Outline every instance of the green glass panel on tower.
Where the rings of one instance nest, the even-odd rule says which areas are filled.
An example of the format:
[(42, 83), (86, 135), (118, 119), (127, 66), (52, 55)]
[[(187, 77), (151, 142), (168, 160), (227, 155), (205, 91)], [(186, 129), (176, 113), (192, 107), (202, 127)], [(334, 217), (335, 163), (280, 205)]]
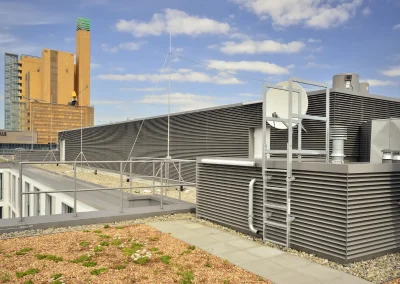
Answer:
[(87, 18), (79, 17), (76, 22), (76, 28), (77, 30), (81, 30), (90, 31), (90, 20)]

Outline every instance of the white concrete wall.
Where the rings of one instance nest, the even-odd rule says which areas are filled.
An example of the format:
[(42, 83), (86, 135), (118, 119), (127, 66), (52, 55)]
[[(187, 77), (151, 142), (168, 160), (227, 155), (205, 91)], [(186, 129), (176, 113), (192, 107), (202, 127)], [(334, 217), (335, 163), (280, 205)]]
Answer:
[[(32, 216), (36, 216), (54, 214), (63, 214), (63, 204), (73, 208), (74, 204), (73, 198), (63, 193), (44, 193), (42, 194), (34, 194), (24, 195), (22, 198), (23, 217)], [(19, 172), (12, 169), (3, 169), (0, 170), (3, 174), (3, 198), (0, 202), (0, 204), (3, 208), (3, 218), (10, 218), (13, 216), (12, 212), (14, 212), (15, 217), (19, 217), (19, 207), (20, 193), (18, 189), (18, 182)], [(54, 191), (52, 188), (37, 182), (29, 177), (23, 176), (22, 182), (23, 192), (27, 192), (38, 191), (43, 192), (50, 191)], [(97, 211), (98, 210), (77, 200), (77, 212)], [(15, 177), (15, 188), (13, 180)], [(10, 173), (11, 175), (11, 181), (10, 178)]]

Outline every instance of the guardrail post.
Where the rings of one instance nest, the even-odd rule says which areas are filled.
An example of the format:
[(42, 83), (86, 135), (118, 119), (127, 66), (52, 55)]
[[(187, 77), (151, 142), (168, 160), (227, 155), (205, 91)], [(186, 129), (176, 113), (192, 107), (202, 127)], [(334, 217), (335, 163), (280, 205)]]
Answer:
[(23, 205), (22, 198), (22, 167), (23, 165), (20, 161), (19, 168), (19, 183), (18, 187), (19, 193), (19, 212), (20, 222), (23, 222), (23, 218), (22, 209)]
[(160, 192), (161, 199), (160, 200), (160, 209), (163, 209), (163, 163), (161, 160), (160, 165), (160, 179), (161, 183)]
[(130, 193), (132, 196), (132, 160), (130, 160), (129, 169), (130, 167), (129, 171), (130, 170), (129, 178), (130, 184)]
[(181, 187), (180, 183), (181, 185), (181, 163), (179, 160), (178, 169), (178, 177), (179, 175), (178, 179), (179, 181), (178, 185), (179, 183), (179, 189), (178, 187), (179, 193), (179, 199), (181, 202), (181, 189), (183, 188), (183, 184)]
[(120, 183), (121, 199), (121, 208), (120, 213), (123, 213), (123, 164), (124, 163), (120, 162)]
[(153, 158), (153, 182), (152, 186), (153, 185), (152, 193), (154, 196), (155, 192), (155, 177), (156, 179), (155, 174), (155, 161)]
[(77, 217), (77, 185), (76, 168), (76, 162), (74, 162), (74, 191), (74, 217)]

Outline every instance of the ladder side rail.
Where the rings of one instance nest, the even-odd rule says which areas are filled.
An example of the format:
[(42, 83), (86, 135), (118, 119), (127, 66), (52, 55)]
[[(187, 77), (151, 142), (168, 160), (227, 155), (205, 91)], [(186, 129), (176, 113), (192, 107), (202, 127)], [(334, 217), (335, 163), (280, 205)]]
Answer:
[(292, 122), (293, 114), (293, 94), (292, 90), (293, 86), (293, 81), (290, 77), (289, 82), (289, 103), (288, 108), (289, 108), (288, 112), (289, 116), (288, 134), (287, 155), (287, 175), (286, 180), (287, 178), (286, 208), (286, 242), (288, 249), (290, 245), (290, 224), (289, 220), (290, 212), (290, 193), (291, 189), (292, 171), (292, 158), (293, 160), (292, 154), (293, 132), (293, 126)]
[(263, 236), (263, 240), (266, 239), (266, 226), (265, 222), (267, 217), (266, 207), (264, 205), (267, 201), (266, 189), (267, 185), (267, 164), (266, 143), (266, 122), (267, 124), (266, 115), (266, 108), (267, 100), (266, 95), (267, 91), (267, 87), (264, 83), (263, 88), (263, 94), (262, 121), (263, 125), (262, 130), (262, 165), (263, 187)]
[(329, 144), (330, 126), (330, 92), (329, 87), (326, 87), (326, 126), (326, 163), (329, 163)]

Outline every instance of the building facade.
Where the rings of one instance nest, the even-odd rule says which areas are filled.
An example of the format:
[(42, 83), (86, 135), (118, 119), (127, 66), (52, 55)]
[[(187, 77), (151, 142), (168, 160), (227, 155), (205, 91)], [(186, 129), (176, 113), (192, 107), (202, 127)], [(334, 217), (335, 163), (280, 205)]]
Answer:
[[(5, 129), (16, 131), (26, 131), (37, 132), (38, 144), (57, 143), (57, 132), (63, 130), (84, 126), (94, 126), (94, 109), (90, 105), (90, 20), (83, 18), (77, 18), (76, 36), (77, 42), (76, 49), (76, 65), (74, 61), (74, 54), (69, 52), (53, 50), (46, 48), (42, 50), (42, 57), (37, 57), (23, 54), (18, 61), (18, 55), (5, 53)], [(75, 100), (74, 94), (78, 95)]]

